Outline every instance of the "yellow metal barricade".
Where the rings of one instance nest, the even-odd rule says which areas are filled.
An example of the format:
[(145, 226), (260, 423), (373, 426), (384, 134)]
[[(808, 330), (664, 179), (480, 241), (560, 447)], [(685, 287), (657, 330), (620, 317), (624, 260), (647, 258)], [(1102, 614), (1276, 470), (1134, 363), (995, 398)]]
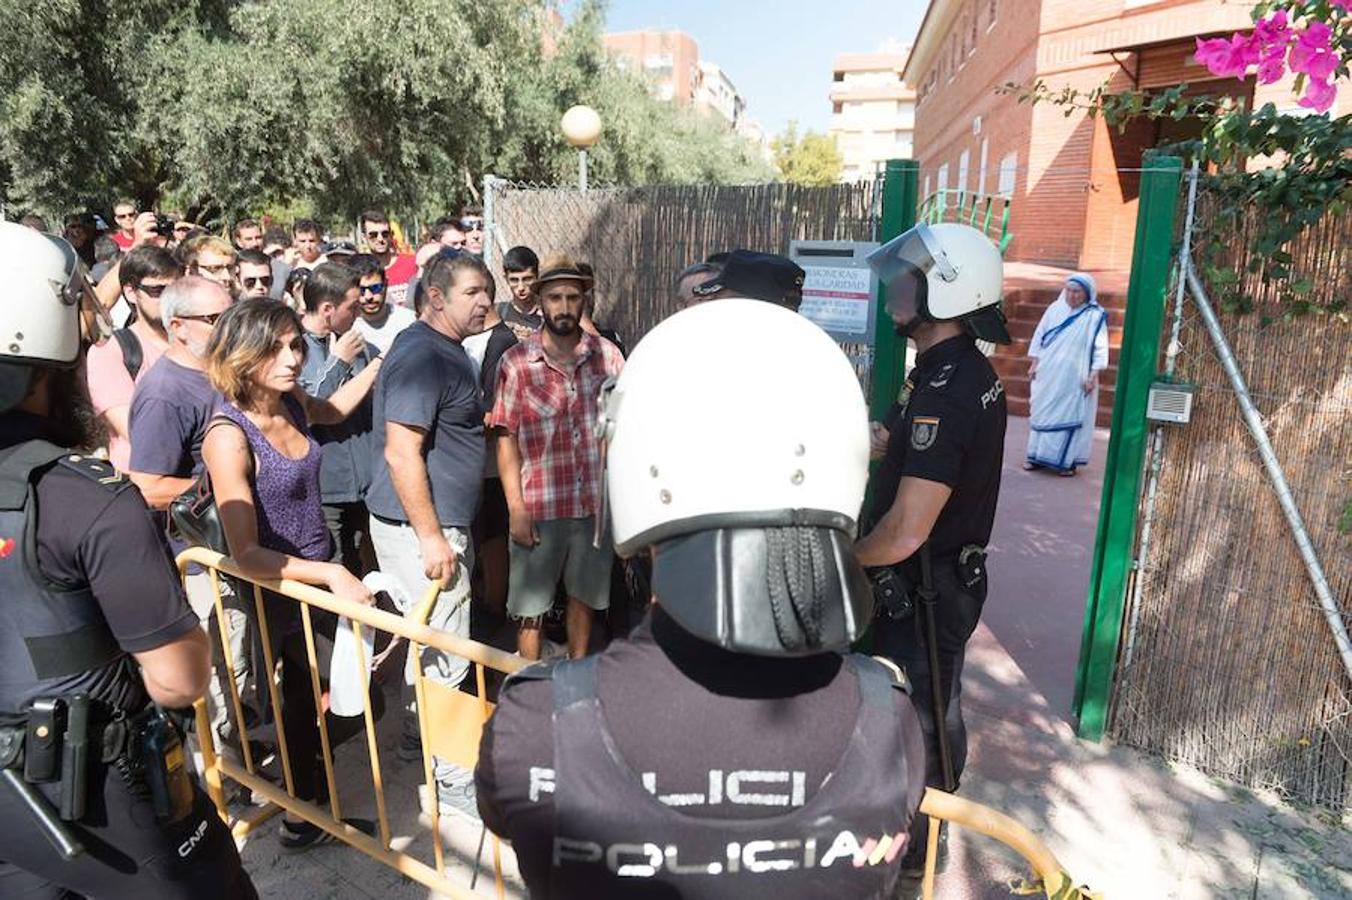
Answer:
[[(182, 574), (194, 563), (208, 570), (222, 646), (230, 646), (229, 625), (220, 590), (221, 576), (232, 576), (241, 588), (251, 588), (267, 674), (276, 672), (263, 593), (264, 589), (299, 603), (316, 711), (324, 709), (311, 612), (311, 606), (348, 618), (353, 624), (360, 668), (367, 669), (370, 661), (363, 658), (362, 628), (375, 628), (409, 640), (411, 653), (424, 646), (467, 659), (475, 666), (481, 697), (448, 698), (449, 689), (425, 681), (419, 665), (417, 686), (423, 727), (424, 770), (430, 802), (436, 860), (433, 866), (392, 847), (374, 716), (368, 691), (363, 714), (379, 830), (374, 837), (343, 822), (326, 717), (317, 717), (325, 776), (329, 791), (329, 809), (296, 797), (281, 717), (281, 700), (275, 677), (263, 677), (272, 703), (284, 786), (279, 788), (260, 775), (253, 756), (232, 660), (225, 654), (225, 678), (239, 731), (244, 766), (218, 756), (205, 703), (199, 700), (195, 714), (208, 794), (236, 836), (242, 836), (281, 810), (294, 814), (349, 845), (435, 891), (457, 899), (479, 896), (446, 878), (438, 822), (436, 783), (431, 777), (430, 758), (433, 752), (463, 763), (467, 746), (475, 751), (488, 712), (483, 667), (510, 674), (525, 665), (519, 657), (427, 626), (425, 622), (440, 589), (433, 585), (419, 607), (419, 616), (408, 618), (341, 599), (322, 589), (290, 580), (258, 581), (247, 578), (230, 558), (198, 546), (184, 551), (176, 560)], [(246, 818), (230, 822), (223, 789), (226, 777), (268, 801), (268, 806)], [(500, 858), (495, 838), (495, 860), (500, 897), (503, 892)]]
[[(474, 668), (477, 697), (427, 679), (422, 664), (415, 665), (415, 685), (422, 741), (423, 766), (435, 855), (431, 865), (392, 847), (373, 711), (368, 691), (363, 714), (379, 830), (375, 838), (343, 822), (325, 716), (318, 717), (324, 772), (329, 791), (329, 810), (296, 798), (280, 714), (281, 702), (275, 677), (264, 678), (273, 705), (284, 790), (259, 775), (253, 759), (232, 659), (225, 653), (226, 682), (240, 733), (243, 767), (217, 754), (205, 701), (196, 704), (196, 719), (208, 794), (236, 836), (244, 835), (281, 810), (291, 812), (360, 851), (433, 890), (459, 900), (478, 897), (469, 887), (452, 883), (446, 875), (433, 756), (472, 769), (476, 763), (482, 729), (494, 707), (488, 700), (485, 668), (509, 675), (528, 663), (518, 656), (427, 626), (440, 589), (433, 584), (409, 618), (340, 599), (320, 588), (292, 581), (257, 581), (247, 578), (230, 558), (201, 547), (185, 549), (176, 560), (182, 574), (194, 563), (208, 570), (223, 648), (229, 646), (229, 626), (220, 592), (220, 576), (232, 576), (240, 586), (251, 586), (267, 671), (276, 673), (263, 597), (264, 589), (299, 603), (316, 710), (324, 709), (310, 607), (317, 607), (352, 620), (361, 669), (368, 670), (361, 629), (374, 628), (406, 639), (415, 661), (426, 647), (467, 659)], [(1010, 887), (1014, 893), (1044, 895), (1051, 900), (1089, 900), (1098, 896), (1076, 886), (1054, 856), (1032, 832), (1001, 812), (935, 789), (927, 789), (918, 814), (931, 816), (924, 882), (924, 898), (932, 900), (940, 820), (993, 838), (1017, 851), (1030, 865), (1034, 879)], [(223, 789), (224, 777), (246, 787), (269, 802), (263, 809), (230, 822)], [(497, 896), (504, 896), (499, 839), (493, 836)]]

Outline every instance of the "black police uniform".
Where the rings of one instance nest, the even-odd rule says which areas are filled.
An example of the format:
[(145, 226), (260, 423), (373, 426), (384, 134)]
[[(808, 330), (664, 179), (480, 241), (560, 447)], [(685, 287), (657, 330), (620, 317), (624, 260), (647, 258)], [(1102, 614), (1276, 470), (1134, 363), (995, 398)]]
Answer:
[(856, 869), (855, 855), (869, 839), (906, 831), (923, 792), (919, 726), (904, 688), (889, 669), (869, 657), (828, 654), (792, 659), (735, 654), (696, 639), (655, 605), (627, 639), (614, 641), (602, 654), (573, 662), (535, 664), (508, 680), (484, 735), (476, 778), (480, 813), (490, 830), (512, 841), (524, 878), (533, 898), (629, 897), (746, 898), (886, 897), (899, 875), (899, 856), (889, 866), (877, 858)]
[[(955, 777), (961, 777), (966, 755), (966, 734), (961, 711), (960, 682), (966, 643), (975, 629), (988, 591), (984, 552), (992, 530), (1000, 483), (1007, 410), (1003, 384), (970, 336), (949, 337), (920, 354), (888, 422), (890, 434), (887, 450), (870, 484), (874, 524), (892, 507), (901, 478), (914, 477), (947, 485), (952, 491), (929, 536), (934, 588), (938, 594), (935, 608), (940, 682), (946, 703), (946, 724)], [(927, 785), (942, 786), (941, 763), (933, 720), (931, 676), (920, 614), (897, 620), (881, 614), (875, 626), (874, 650), (903, 666), (913, 686), (913, 700), (925, 732), (927, 755)], [(918, 586), (922, 577), (917, 554), (899, 565), (908, 582)], [(923, 842), (927, 819), (921, 816), (912, 835), (913, 847)]]
[[(59, 855), (16, 785), (0, 782), (0, 898), (66, 897), (68, 891), (93, 898), (154, 898), (238, 900), (257, 896), (241, 864), (231, 836), (197, 783), (175, 782), (182, 791), (177, 821), (158, 823), (150, 785), (135, 766), (132, 734), (149, 706), (149, 698), (131, 654), (165, 646), (200, 626), (181, 592), (162, 533), (127, 480), (105, 462), (73, 454), (43, 440), (45, 421), (22, 413), (0, 414), (0, 766), (20, 776), (55, 819), (76, 784), (84, 786), (85, 810), (67, 804), (64, 827), (85, 851), (71, 860)], [(60, 697), (70, 723), (83, 695), (88, 696), (87, 778), (75, 779), (74, 728), (57, 717), (50, 727), (33, 726), (48, 701)]]

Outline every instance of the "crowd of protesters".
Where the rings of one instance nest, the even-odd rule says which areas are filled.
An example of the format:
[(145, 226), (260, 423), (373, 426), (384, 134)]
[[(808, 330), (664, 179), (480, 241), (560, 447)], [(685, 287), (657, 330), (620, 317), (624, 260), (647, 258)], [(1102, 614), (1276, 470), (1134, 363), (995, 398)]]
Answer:
[[(379, 209), (361, 213), (356, 242), (327, 238), (318, 222), (301, 218), (286, 231), (251, 218), (234, 222), (226, 239), (179, 217), (138, 211), (135, 202), (120, 200), (105, 235), (92, 215), (67, 218), (63, 235), (98, 274), (96, 292), (117, 326), (113, 338), (88, 353), (87, 378), (94, 411), (106, 428), (109, 460), (136, 483), (176, 550), (188, 545), (166, 514), (176, 497), (211, 486), (231, 556), (251, 578), (300, 580), (368, 605), (380, 597), (408, 615), (434, 582), (442, 587), (429, 624), (462, 636), (500, 636), (530, 660), (546, 655), (583, 656), (626, 628), (631, 606), (645, 601), (639, 573), (624, 571), (598, 525), (603, 479), (600, 447), (592, 423), (600, 392), (622, 369), (627, 348), (619, 333), (593, 321), (595, 270), (586, 262), (517, 245), (500, 261), (508, 295), (496, 303), (496, 280), (483, 261), (484, 219), (476, 206), (434, 222), (413, 253)], [(230, 646), (216, 646), (217, 673), (231, 672), (258, 755), (270, 752), (274, 717), (284, 723), (297, 796), (314, 801), (326, 788), (316, 780), (317, 727), (305, 647), (294, 605), (268, 595), (270, 656), (278, 661), (282, 710), (271, 712), (253, 597), (195, 571), (187, 577), (189, 598), (215, 641), (215, 591), (220, 590)], [(675, 281), (682, 307), (736, 291), (794, 305), (803, 273), (785, 259), (738, 251), (691, 265)], [(469, 668), (463, 659), (429, 650), (405, 667), (401, 760), (421, 759), (420, 732), (412, 687), (415, 664), (444, 685), (459, 686)], [(441, 808), (476, 815), (472, 771), (435, 761)], [(227, 753), (242, 753), (229, 694), (218, 677), (212, 684), (212, 719)], [(288, 815), (280, 832), (283, 845), (296, 850), (326, 839), (326, 833)], [(319, 615), (314, 628), (321, 657), (331, 649), (336, 618)], [(48, 223), (31, 215), (22, 222), (43, 231)]]

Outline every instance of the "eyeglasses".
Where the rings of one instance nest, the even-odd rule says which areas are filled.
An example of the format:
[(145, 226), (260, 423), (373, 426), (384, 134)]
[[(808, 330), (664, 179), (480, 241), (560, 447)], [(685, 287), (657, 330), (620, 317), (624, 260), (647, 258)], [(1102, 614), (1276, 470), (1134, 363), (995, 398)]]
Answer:
[(382, 282), (369, 285), (360, 285), (360, 293), (365, 294), (371, 294), (379, 296), (385, 292), (385, 284)]
[(128, 213), (115, 214), (114, 219), (133, 219), (137, 216), (135, 212), (126, 212)]
[(176, 318), (203, 322), (209, 326), (213, 326), (224, 313), (213, 313), (211, 314), (189, 315), (182, 315), (176, 316)]
[(169, 285), (165, 284), (149, 284), (139, 283), (134, 288), (152, 298), (159, 298)]
[(212, 265), (196, 263), (195, 268), (200, 272), (208, 272), (215, 275), (228, 274), (234, 274), (237, 270), (237, 265), (234, 263), (225, 263)]
[(484, 219), (479, 218), (465, 218), (460, 221), (461, 230), (466, 231), (479, 231), (483, 230)]
[(393, 233), (389, 230), (382, 230), (380, 231), (367, 231), (366, 235), (368, 239), (373, 239), (380, 238), (389, 239)]
[(271, 274), (260, 276), (244, 276), (241, 280), (245, 289), (250, 289), (259, 285), (270, 288), (273, 282), (273, 278)]

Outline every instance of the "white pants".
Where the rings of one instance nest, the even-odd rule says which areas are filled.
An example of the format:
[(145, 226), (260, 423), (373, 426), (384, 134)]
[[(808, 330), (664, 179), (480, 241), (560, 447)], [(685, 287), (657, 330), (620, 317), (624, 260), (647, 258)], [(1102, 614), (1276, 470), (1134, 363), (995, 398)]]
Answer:
[[(432, 583), (425, 575), (417, 534), (408, 524), (389, 524), (372, 515), (370, 525), (370, 533), (381, 571), (400, 586), (400, 596), (393, 597), (403, 615), (408, 616), (416, 609)], [(444, 527), (443, 534), (457, 557), (456, 575), (441, 592), (429, 618), (428, 626), (468, 639), (470, 632), (470, 581), (474, 560), (468, 529)], [(457, 688), (469, 672), (469, 660), (424, 646), (419, 661), (428, 680)], [(413, 710), (414, 659), (410, 658), (405, 674), (404, 706), (406, 711)], [(437, 761), (436, 772), (438, 780), (445, 780), (450, 774), (449, 766)], [(416, 727), (416, 720), (406, 717), (405, 728)]]

